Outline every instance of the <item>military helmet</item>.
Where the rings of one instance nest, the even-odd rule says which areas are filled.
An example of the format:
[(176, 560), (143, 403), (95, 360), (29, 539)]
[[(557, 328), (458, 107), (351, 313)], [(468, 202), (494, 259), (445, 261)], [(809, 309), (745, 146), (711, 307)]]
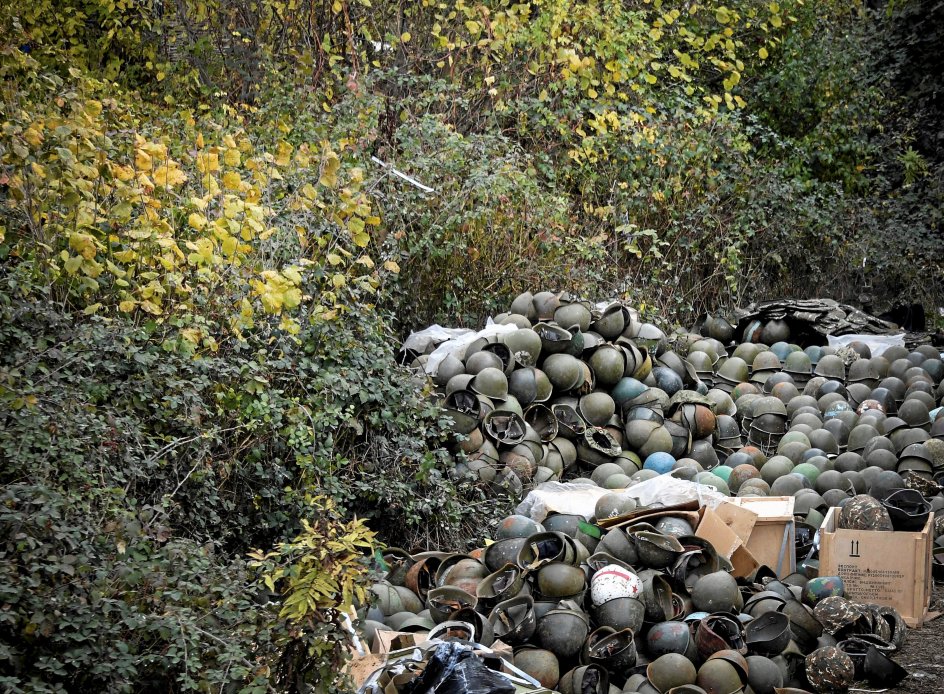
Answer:
[(735, 579), (728, 572), (718, 571), (699, 578), (692, 590), (692, 600), (696, 609), (712, 612), (724, 611), (729, 612), (738, 612), (743, 605), (743, 601)]
[(761, 655), (772, 656), (780, 654), (788, 645), (793, 635), (790, 629), (790, 619), (780, 611), (769, 611), (757, 614), (745, 627), (745, 641), (750, 651)]
[(847, 375), (847, 380), (851, 383), (865, 383), (874, 387), (881, 377), (876, 363), (869, 359), (859, 359), (850, 364)]
[(630, 316), (628, 311), (621, 303), (617, 301), (606, 306), (593, 321), (591, 327), (605, 339), (610, 340), (616, 339), (623, 331)]
[(597, 427), (605, 426), (613, 416), (616, 410), (616, 405), (612, 397), (605, 392), (598, 391), (581, 396), (578, 405), (578, 413), (590, 424)]
[(625, 374), (626, 362), (625, 352), (619, 347), (610, 345), (602, 345), (592, 352), (587, 363), (593, 372), (598, 386), (609, 389), (616, 385)]
[(472, 391), (488, 397), (493, 400), (506, 400), (508, 393), (508, 380), (503, 371), (495, 367), (485, 367), (475, 375), (469, 386)]
[(534, 601), (531, 596), (520, 593), (515, 597), (496, 604), (489, 613), (488, 620), (493, 629), (494, 636), (512, 646), (525, 644), (535, 634), (537, 623), (534, 608)]
[(802, 351), (795, 351), (788, 353), (783, 365), (783, 370), (788, 373), (799, 375), (810, 376), (812, 372), (812, 365), (809, 355)]
[(715, 692), (719, 694), (734, 694), (742, 689), (744, 682), (741, 674), (735, 665), (724, 659), (709, 659), (699, 668), (697, 673), (696, 684), (701, 687), (707, 692)]
[(731, 384), (737, 384), (742, 382), (748, 380), (749, 367), (745, 360), (735, 357), (731, 357), (722, 365), (717, 373), (718, 377), (726, 381)]
[(906, 422), (911, 427), (927, 427), (931, 424), (929, 410), (926, 404), (917, 399), (905, 399), (898, 409), (898, 416)]
[(669, 653), (675, 653), (683, 655), (692, 661), (696, 655), (693, 638), (688, 624), (680, 621), (666, 621), (655, 624), (646, 635), (647, 652), (653, 659)]
[(691, 660), (682, 654), (671, 652), (658, 657), (649, 664), (646, 671), (648, 679), (659, 692), (667, 692), (673, 688), (685, 685), (694, 684), (696, 680), (696, 670)]
[(865, 494), (861, 494), (854, 497), (840, 510), (838, 524), (839, 528), (855, 530), (884, 530), (891, 531), (893, 527), (888, 512), (877, 499)]
[(762, 351), (754, 357), (751, 367), (753, 373), (760, 371), (779, 371), (781, 368), (781, 362), (777, 354), (772, 351)]
[(778, 666), (769, 658), (759, 655), (750, 655), (746, 658), (748, 665), (748, 683), (755, 694), (774, 694), (774, 691), (783, 686), (783, 676)]
[(509, 350), (519, 364), (526, 366), (535, 366), (541, 354), (542, 341), (539, 335), (532, 328), (524, 328), (501, 334), (499, 339)]
[(582, 333), (589, 330), (592, 317), (590, 308), (587, 303), (580, 301), (575, 301), (570, 303), (563, 303), (557, 307), (554, 313), (554, 321), (559, 325), (569, 329), (573, 326), (577, 326)]
[(577, 387), (584, 377), (582, 362), (569, 354), (551, 354), (543, 361), (543, 370), (556, 390), (564, 392), (571, 390)]
[(854, 681), (855, 673), (853, 661), (849, 656), (837, 647), (829, 646), (815, 650), (806, 657), (805, 662), (806, 677), (812, 686), (819, 692), (845, 692)]
[(560, 678), (559, 662), (557, 657), (550, 651), (530, 646), (526, 646), (514, 651), (514, 665), (538, 680), (542, 687), (554, 690)]
[(845, 366), (841, 357), (834, 355), (825, 355), (817, 362), (813, 371), (814, 375), (824, 377), (828, 379), (843, 381), (845, 378)]

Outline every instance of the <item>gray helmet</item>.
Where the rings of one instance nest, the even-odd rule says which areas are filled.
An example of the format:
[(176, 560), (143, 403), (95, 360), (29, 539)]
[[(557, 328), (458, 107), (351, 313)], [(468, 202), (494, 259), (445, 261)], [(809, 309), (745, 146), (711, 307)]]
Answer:
[(746, 658), (748, 665), (748, 683), (755, 694), (772, 694), (783, 685), (783, 676), (778, 666), (769, 658), (758, 655), (750, 655)]
[(544, 615), (538, 623), (535, 635), (539, 644), (560, 659), (572, 658), (579, 653), (590, 631), (589, 620), (586, 614), (574, 603), (570, 601), (562, 601), (557, 607)]
[(738, 588), (736, 580), (728, 573), (723, 571), (718, 571), (713, 573), (705, 575), (698, 579), (692, 591), (692, 598), (695, 608), (711, 613), (720, 611), (737, 612), (743, 607), (743, 599)]
[(649, 631), (646, 636), (647, 651), (653, 659), (669, 653), (675, 653), (683, 655), (692, 661), (697, 657), (693, 638), (688, 624), (680, 621), (664, 621), (654, 625)]

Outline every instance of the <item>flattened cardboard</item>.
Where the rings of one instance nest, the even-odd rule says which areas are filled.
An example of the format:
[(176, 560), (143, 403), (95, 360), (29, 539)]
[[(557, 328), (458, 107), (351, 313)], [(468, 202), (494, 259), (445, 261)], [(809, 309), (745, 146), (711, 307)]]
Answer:
[(935, 618), (939, 613), (928, 613), (933, 582), (931, 576), (933, 525), (933, 516), (920, 532), (900, 532), (838, 529), (839, 508), (829, 509), (820, 532), (820, 576), (841, 576), (847, 597), (859, 601), (889, 606), (896, 609), (910, 628)]
[[(735, 578), (747, 576), (755, 571), (759, 564), (744, 544), (742, 540), (722, 518), (718, 513), (704, 506), (699, 512), (701, 519), (696, 530), (695, 535), (710, 542), (718, 554), (731, 561)], [(721, 504), (719, 508), (725, 505)]]
[(745, 544), (747, 544), (758, 519), (758, 515), (751, 510), (733, 503), (725, 502), (718, 505), (714, 511), (721, 519), (738, 537)]

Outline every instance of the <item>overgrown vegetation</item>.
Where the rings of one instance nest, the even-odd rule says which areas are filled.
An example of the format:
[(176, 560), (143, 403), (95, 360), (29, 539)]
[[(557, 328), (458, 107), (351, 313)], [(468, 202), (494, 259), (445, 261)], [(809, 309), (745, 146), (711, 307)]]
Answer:
[(465, 549), (511, 501), (449, 474), (455, 463), (448, 427), (423, 380), (395, 363), (397, 338), (433, 322), (477, 327), (523, 289), (563, 288), (595, 298), (617, 295), (668, 321), (777, 294), (824, 295), (883, 308), (900, 296), (943, 305), (940, 112), (940, 6), (919, 0), (874, 8), (831, 2), (577, 2), (573, 0), (446, 2), (226, 0), (127, 3), (71, 0), (0, 8), (0, 614), (0, 682), (7, 691), (321, 691), (345, 686), (335, 676), (346, 652), (345, 603), (363, 600), (372, 548), (380, 541), (412, 549)]

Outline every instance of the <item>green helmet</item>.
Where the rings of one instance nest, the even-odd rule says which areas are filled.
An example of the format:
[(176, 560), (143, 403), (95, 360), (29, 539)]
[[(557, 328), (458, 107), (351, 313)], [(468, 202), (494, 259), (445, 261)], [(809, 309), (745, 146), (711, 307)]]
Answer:
[(701, 687), (707, 692), (711, 692), (719, 694), (734, 694), (742, 689), (743, 684), (741, 674), (734, 664), (724, 659), (717, 658), (707, 660), (698, 670), (696, 684)]
[(600, 497), (597, 501), (594, 512), (594, 517), (598, 520), (619, 516), (634, 511), (637, 505), (634, 498), (622, 493), (609, 493)]
[(754, 358), (751, 366), (752, 372), (765, 371), (781, 371), (781, 363), (776, 353), (772, 351), (763, 351), (758, 354)]
[(552, 354), (544, 360), (543, 369), (554, 388), (561, 392), (569, 391), (577, 387), (584, 380), (584, 374), (582, 362), (571, 355), (561, 354)]
[(552, 562), (541, 567), (537, 573), (537, 588), (543, 598), (553, 600), (567, 598), (581, 593), (586, 588), (586, 576), (583, 570), (577, 567), (559, 562)]
[(697, 674), (694, 664), (683, 654), (671, 652), (660, 656), (649, 664), (646, 671), (648, 679), (659, 692), (666, 692), (676, 687), (695, 683)]
[(620, 336), (625, 328), (628, 317), (628, 311), (618, 302), (614, 302), (605, 307), (599, 317), (594, 320), (592, 324), (593, 329), (606, 340), (613, 340)]
[(465, 369), (465, 365), (458, 358), (449, 353), (440, 363), (433, 381), (441, 387), (445, 387), (446, 385), (453, 376), (464, 373)]
[(510, 351), (518, 363), (527, 366), (536, 365), (541, 353), (542, 344), (540, 336), (531, 328), (525, 328), (501, 334), (500, 340)]
[(543, 291), (533, 294), (532, 301), (535, 312), (535, 319), (542, 321), (551, 320), (557, 308), (561, 302), (561, 294), (548, 291)]
[(844, 381), (845, 377), (845, 366), (842, 358), (836, 355), (825, 355), (820, 358), (815, 367), (813, 373), (818, 376), (840, 381)]
[(594, 374), (598, 387), (609, 389), (616, 385), (624, 375), (626, 364), (625, 352), (620, 348), (610, 345), (602, 345), (596, 349), (590, 357), (588, 363)]
[(572, 326), (578, 326), (580, 331), (584, 332), (589, 330), (592, 316), (589, 305), (583, 302), (572, 302), (574, 303), (563, 304), (558, 307), (554, 314), (554, 321), (559, 325), (569, 329)]
[(555, 689), (560, 677), (559, 662), (556, 656), (550, 651), (530, 646), (525, 646), (514, 652), (514, 665), (536, 679), (544, 687), (551, 690)]
[(530, 292), (525, 292), (520, 294), (513, 300), (509, 309), (509, 313), (518, 314), (522, 315), (533, 321), (538, 316), (533, 301), (535, 296)]
[(717, 373), (718, 377), (732, 384), (737, 384), (742, 382), (748, 380), (749, 368), (746, 361), (737, 357), (730, 357), (720, 368)]
[[(503, 371), (495, 367), (486, 367), (477, 373), (469, 385), (470, 389), (475, 392), (486, 396), (494, 400), (505, 400), (508, 394), (508, 380)], [(484, 352), (479, 352), (479, 354), (489, 354)]]
[(616, 408), (614, 400), (609, 394), (601, 391), (597, 391), (581, 397), (578, 403), (578, 412), (589, 424), (598, 427), (604, 427), (610, 419), (615, 414)]

